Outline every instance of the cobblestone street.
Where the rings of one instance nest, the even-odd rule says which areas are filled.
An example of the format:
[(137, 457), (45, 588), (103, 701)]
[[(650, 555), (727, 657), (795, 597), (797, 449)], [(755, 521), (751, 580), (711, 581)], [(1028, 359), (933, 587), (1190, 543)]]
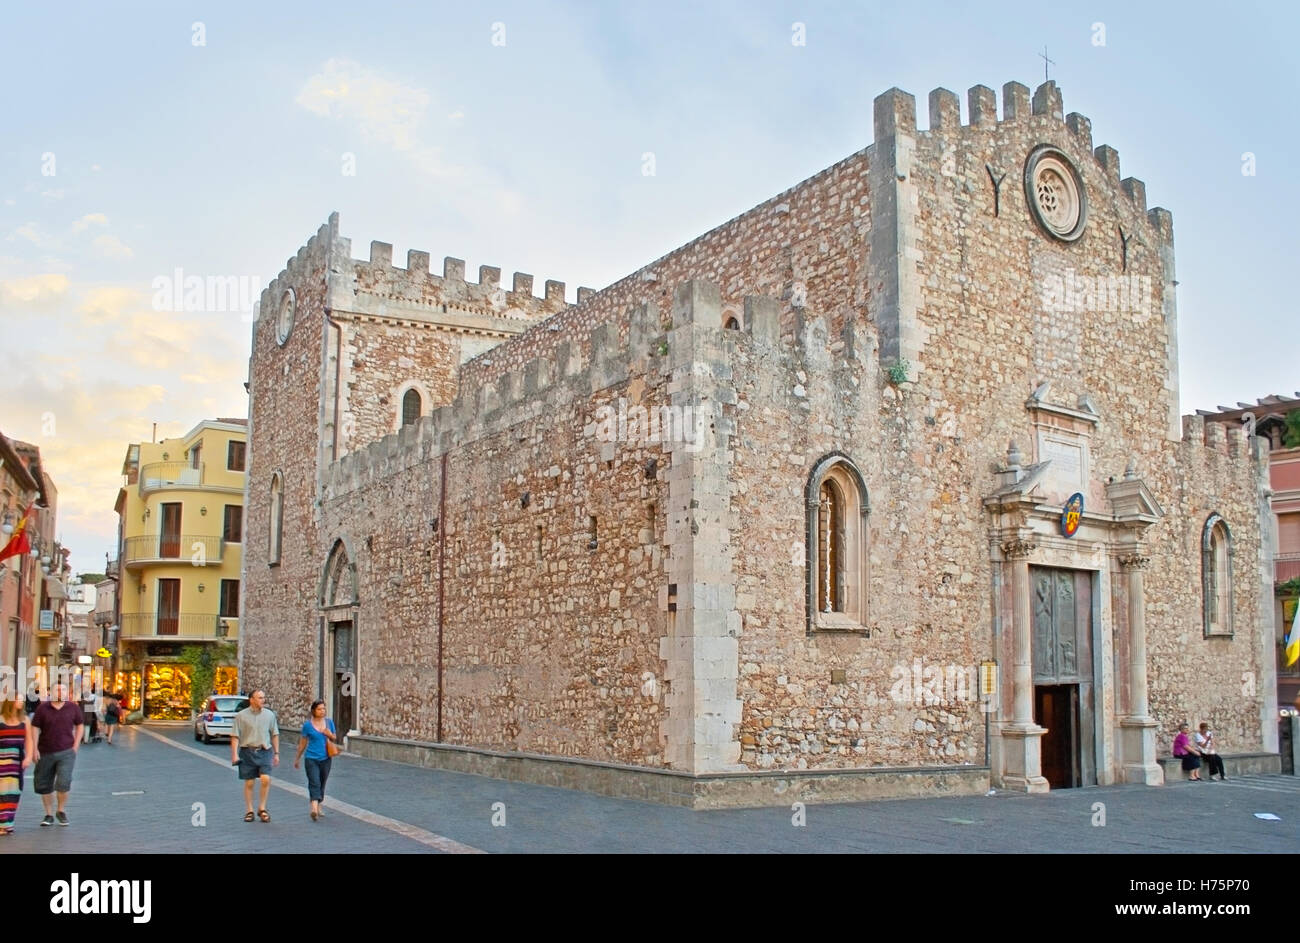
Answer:
[[(805, 827), (795, 826), (796, 811), (780, 808), (701, 812), (345, 756), (336, 759), (327, 789), (326, 815), (317, 823), (308, 818), (304, 774), (292, 767), (293, 750), (286, 742), (268, 805), (273, 822), (244, 824), (242, 793), (225, 744), (194, 744), (186, 727), (125, 727), (117, 744), (82, 747), (67, 808), (71, 827), (40, 827), (41, 805), (28, 780), (13, 835), (0, 840), (4, 852), (111, 853), (421, 853), (425, 852), (552, 853), (1034, 853), (1293, 853), (1300, 844), (1300, 818), (1289, 806), (1300, 798), (1300, 779), (1289, 776), (1248, 776), (1222, 783), (1175, 783), (1162, 788), (1127, 786), (1057, 791), (1045, 796), (1010, 795), (885, 801), (807, 807)], [(1260, 820), (1254, 813), (1275, 813), (1281, 821)]]

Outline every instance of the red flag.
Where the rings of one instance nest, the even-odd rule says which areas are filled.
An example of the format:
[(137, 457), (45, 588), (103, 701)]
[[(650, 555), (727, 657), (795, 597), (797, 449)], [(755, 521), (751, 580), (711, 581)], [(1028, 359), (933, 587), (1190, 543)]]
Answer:
[(10, 557), (30, 552), (31, 545), (26, 532), (27, 526), (32, 510), (30, 505), (17, 525), (11, 538), (0, 552), (0, 562)]

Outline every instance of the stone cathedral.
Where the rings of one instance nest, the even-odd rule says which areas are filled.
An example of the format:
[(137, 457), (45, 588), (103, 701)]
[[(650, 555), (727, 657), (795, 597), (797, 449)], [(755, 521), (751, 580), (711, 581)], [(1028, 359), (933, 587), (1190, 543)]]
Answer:
[(871, 145), (600, 290), (578, 289), (571, 304), (564, 285), (481, 266), (474, 281), (455, 257), (433, 274), (428, 253), (410, 250), (403, 269), (383, 242), (358, 261), (334, 214), (265, 291), (253, 333), (241, 676), (287, 718), (322, 696), (355, 753), (701, 808), (1133, 782), (1159, 785), (1178, 723), (1210, 722), (1226, 753), (1264, 769), (1278, 757), (1265, 441), (1180, 412), (1172, 214), (1148, 206), (1144, 182), (1121, 174), (1116, 150), (1093, 144), (1090, 120), (1064, 111), (1058, 86), (1014, 84), (969, 89), (965, 120), (956, 94), (935, 89), (921, 130), (913, 96), (893, 88), (876, 98)]

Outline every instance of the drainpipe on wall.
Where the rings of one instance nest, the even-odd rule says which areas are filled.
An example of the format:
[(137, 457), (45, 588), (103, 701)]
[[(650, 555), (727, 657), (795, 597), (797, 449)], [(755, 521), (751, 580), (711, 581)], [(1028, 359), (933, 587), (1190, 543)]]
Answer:
[(443, 721), (444, 685), (443, 665), (445, 549), (446, 543), (446, 523), (445, 512), (448, 452), (444, 451), (441, 458), (439, 512), (437, 522), (439, 533), (438, 604), (437, 663), (437, 725), (436, 738), (439, 743), (443, 743)]

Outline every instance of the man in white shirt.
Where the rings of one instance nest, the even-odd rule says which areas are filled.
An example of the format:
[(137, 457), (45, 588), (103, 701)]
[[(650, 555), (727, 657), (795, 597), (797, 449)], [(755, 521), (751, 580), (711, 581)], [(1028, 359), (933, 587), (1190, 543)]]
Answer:
[(1218, 773), (1220, 781), (1226, 780), (1224, 773), (1224, 766), (1222, 758), (1218, 755), (1213, 734), (1207, 723), (1201, 722), (1195, 737), (1195, 742), (1209, 768), (1208, 778), (1212, 780), (1215, 773)]

